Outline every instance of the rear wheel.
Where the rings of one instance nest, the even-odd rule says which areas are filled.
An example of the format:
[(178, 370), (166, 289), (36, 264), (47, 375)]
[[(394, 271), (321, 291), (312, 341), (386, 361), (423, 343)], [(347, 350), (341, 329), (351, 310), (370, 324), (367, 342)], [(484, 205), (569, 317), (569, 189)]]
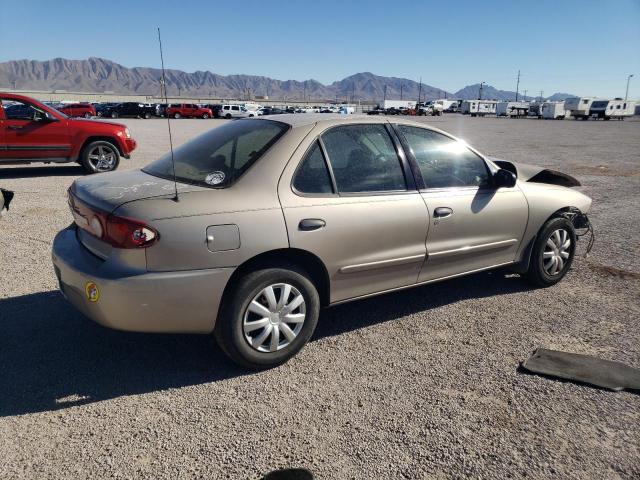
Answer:
[(84, 115), (84, 118), (88, 118), (87, 119), (91, 118), (92, 115), (88, 112), (87, 111)]
[(232, 118), (231, 114), (227, 113), (225, 116), (226, 119), (230, 119)]
[(246, 367), (257, 369), (271, 368), (282, 364), (299, 352), (312, 336), (318, 321), (320, 302), (316, 288), (304, 272), (292, 268), (267, 268), (250, 273), (241, 279), (224, 302), (214, 333), (217, 342), (224, 352), (235, 362)]
[(180, 113), (176, 112), (177, 113), (174, 113), (173, 117), (175, 118), (173, 119), (177, 119), (181, 118), (181, 117)]
[(100, 173), (112, 171), (118, 167), (120, 158), (118, 150), (112, 143), (105, 141), (96, 141), (87, 145), (84, 149), (81, 155), (81, 163), (88, 173)]
[(205, 112), (202, 116), (202, 119), (208, 119), (209, 117), (210, 116), (206, 113)]
[(577, 240), (573, 224), (567, 218), (558, 217), (551, 219), (544, 224), (535, 242), (527, 275), (528, 280), (535, 285), (542, 287), (547, 287), (558, 283), (566, 274), (570, 268), (574, 257)]
[(114, 112), (111, 113), (111, 118), (118, 118), (118, 113), (114, 111)]
[(150, 119), (151, 118), (151, 114), (149, 112), (145, 112), (143, 116), (145, 120), (146, 119)]

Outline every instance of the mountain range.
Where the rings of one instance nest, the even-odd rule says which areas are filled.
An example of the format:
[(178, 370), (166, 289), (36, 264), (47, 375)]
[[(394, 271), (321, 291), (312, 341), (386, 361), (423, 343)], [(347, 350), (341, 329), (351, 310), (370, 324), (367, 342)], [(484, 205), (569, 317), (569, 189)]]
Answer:
[[(175, 96), (246, 99), (264, 95), (272, 99), (293, 100), (319, 100), (378, 101), (384, 99), (418, 99), (419, 90), (423, 99), (449, 98), (468, 99), (478, 98), (480, 84), (470, 85), (456, 92), (450, 92), (427, 84), (404, 78), (378, 76), (368, 72), (358, 73), (327, 85), (312, 79), (303, 81), (291, 80), (279, 80), (261, 76), (239, 74), (226, 76), (206, 71), (187, 72), (169, 69), (165, 73), (167, 96)], [(161, 90), (162, 71), (156, 68), (144, 67), (129, 68), (109, 60), (92, 57), (85, 60), (72, 60), (60, 58), (45, 61), (25, 60), (16, 60), (0, 63), (0, 89), (5, 88), (24, 90), (64, 90), (75, 92), (130, 94), (160, 96)], [(482, 98), (488, 99), (509, 100), (515, 99), (515, 92), (500, 90), (488, 85), (483, 85)], [(548, 99), (561, 100), (572, 95), (563, 93), (555, 93)]]

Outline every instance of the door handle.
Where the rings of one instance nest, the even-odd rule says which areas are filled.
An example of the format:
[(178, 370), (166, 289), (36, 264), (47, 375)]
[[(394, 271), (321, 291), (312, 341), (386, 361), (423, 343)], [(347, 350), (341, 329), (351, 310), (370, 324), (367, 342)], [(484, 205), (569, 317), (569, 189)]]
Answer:
[(10, 125), (9, 124), (8, 129), (15, 130), (20, 130), (24, 128), (24, 126), (14, 125)]
[(324, 227), (327, 223), (322, 219), (304, 219), (299, 222), (299, 230), (304, 231), (311, 231), (319, 229)]
[(453, 210), (451, 208), (447, 207), (439, 207), (434, 210), (434, 218), (445, 218), (449, 217), (453, 214)]

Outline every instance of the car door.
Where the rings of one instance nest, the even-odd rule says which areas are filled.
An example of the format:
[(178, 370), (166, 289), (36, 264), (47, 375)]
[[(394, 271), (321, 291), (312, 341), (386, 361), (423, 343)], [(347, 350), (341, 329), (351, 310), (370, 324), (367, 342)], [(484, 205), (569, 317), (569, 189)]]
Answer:
[(426, 254), (425, 241), (428, 217), (423, 199), (418, 191), (403, 154), (394, 142), (390, 127), (383, 123), (365, 123), (334, 126), (325, 131), (319, 125), (309, 134), (294, 154), (280, 182), (279, 192), (288, 231), (290, 246), (310, 252), (319, 257), (327, 268), (331, 286), (330, 298), (334, 302), (414, 284)]
[(3, 147), (0, 151), (0, 161), (38, 159), (62, 160), (69, 157), (71, 152), (71, 143), (66, 120), (54, 117), (32, 103), (21, 100), (0, 97), (2, 108), (0, 108), (0, 137), (3, 143)]
[(523, 237), (528, 218), (528, 203), (517, 185), (511, 188), (494, 188), (493, 183), (493, 167), (464, 143), (438, 132), (429, 129), (397, 124), (396, 128), (410, 159), (415, 165), (421, 176), (420, 192), (427, 206), (430, 224), (426, 242), (427, 258), (419, 277), (419, 282), (429, 281), (513, 262)]

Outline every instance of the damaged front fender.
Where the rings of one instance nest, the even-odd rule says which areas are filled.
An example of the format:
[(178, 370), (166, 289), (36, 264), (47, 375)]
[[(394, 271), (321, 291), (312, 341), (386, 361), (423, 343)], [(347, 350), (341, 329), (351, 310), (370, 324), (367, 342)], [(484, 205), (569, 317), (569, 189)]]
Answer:
[(491, 161), (501, 168), (509, 171), (515, 174), (518, 180), (527, 182), (551, 184), (566, 187), (577, 187), (582, 185), (575, 177), (555, 170), (533, 165), (517, 163), (490, 157)]

